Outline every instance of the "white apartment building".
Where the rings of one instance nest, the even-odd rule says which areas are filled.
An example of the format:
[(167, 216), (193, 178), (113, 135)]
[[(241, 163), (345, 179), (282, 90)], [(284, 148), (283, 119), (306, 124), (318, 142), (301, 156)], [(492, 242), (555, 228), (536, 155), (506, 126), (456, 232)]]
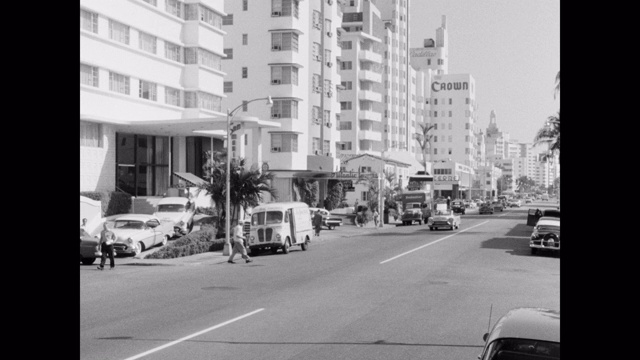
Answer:
[[(338, 61), (341, 55), (339, 43), (342, 12), (338, 3), (331, 0), (313, 1), (301, 0), (241, 1), (226, 0), (223, 28), (226, 33), (224, 52), (227, 56), (222, 62), (222, 68), (227, 74), (224, 85), (226, 98), (222, 102), (222, 108), (231, 110), (250, 100), (271, 96), (274, 103), (270, 108), (258, 101), (244, 106), (235, 113), (233, 117), (267, 119), (280, 124), (280, 129), (239, 129), (232, 138), (233, 156), (246, 158), (248, 163), (257, 165), (274, 173), (276, 177), (273, 183), (279, 194), (278, 201), (293, 201), (292, 179), (296, 177), (327, 176), (331, 172), (339, 170), (340, 162), (334, 150), (340, 141), (340, 134), (337, 125), (340, 113), (336, 86), (340, 84)], [(320, 180), (320, 197), (324, 198), (327, 184), (325, 180)]]
[[(160, 196), (178, 179), (171, 175), (187, 171), (201, 176), (206, 150), (222, 149), (226, 127), (225, 114), (222, 109), (224, 72), (222, 68), (224, 30), (221, 24), (225, 15), (222, 0), (180, 1), (174, 0), (80, 0), (80, 191), (120, 190), (135, 196)], [(246, 121), (246, 127), (279, 126), (263, 120)]]
[(446, 15), (442, 15), (442, 24), (436, 31), (436, 40), (430, 39), (424, 39), (422, 48), (410, 48), (410, 63), (414, 68), (424, 70), (431, 69), (435, 74), (440, 75), (448, 74), (448, 34), (446, 26)]

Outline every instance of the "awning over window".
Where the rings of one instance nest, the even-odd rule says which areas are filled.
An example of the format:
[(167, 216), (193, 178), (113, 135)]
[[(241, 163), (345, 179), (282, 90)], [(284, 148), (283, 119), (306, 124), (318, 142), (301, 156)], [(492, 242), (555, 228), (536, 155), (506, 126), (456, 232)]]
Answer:
[(174, 172), (173, 174), (182, 180), (183, 180), (194, 186), (196, 186), (199, 184), (203, 183), (207, 183), (206, 181), (193, 174), (189, 173), (182, 173)]

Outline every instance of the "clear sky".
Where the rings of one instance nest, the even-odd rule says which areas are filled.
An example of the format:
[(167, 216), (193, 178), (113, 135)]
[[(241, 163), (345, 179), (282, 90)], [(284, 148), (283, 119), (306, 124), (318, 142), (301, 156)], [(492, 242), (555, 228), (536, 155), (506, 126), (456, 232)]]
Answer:
[(449, 74), (472, 74), (476, 84), (476, 100), (479, 106), (478, 125), (484, 130), (488, 126), (490, 110), (495, 110), (498, 127), (520, 142), (531, 142), (538, 129), (543, 126), (548, 116), (555, 115), (560, 107), (559, 96), (554, 100), (555, 77), (560, 69), (560, 0), (411, 0), (410, 11), (410, 47), (422, 47), (424, 38), (436, 39), (436, 30), (442, 24), (442, 15), (446, 15), (449, 46)]

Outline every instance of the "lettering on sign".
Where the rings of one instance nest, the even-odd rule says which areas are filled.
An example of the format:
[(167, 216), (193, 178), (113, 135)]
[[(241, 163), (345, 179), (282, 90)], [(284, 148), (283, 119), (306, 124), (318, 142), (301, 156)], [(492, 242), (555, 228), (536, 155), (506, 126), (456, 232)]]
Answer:
[(459, 176), (457, 175), (436, 175), (438, 176), (434, 176), (434, 181), (457, 181), (459, 180)]
[(434, 57), (437, 55), (435, 51), (424, 49), (411, 49), (410, 52), (410, 56), (413, 57)]
[(235, 124), (234, 126), (233, 123), (230, 127), (230, 131), (233, 132), (234, 132), (241, 129), (242, 128), (242, 124), (240, 122), (239, 124)]
[(445, 82), (441, 83), (437, 81), (436, 81), (432, 83), (431, 87), (434, 92), (436, 92), (448, 90), (467, 90), (468, 88), (468, 82)]

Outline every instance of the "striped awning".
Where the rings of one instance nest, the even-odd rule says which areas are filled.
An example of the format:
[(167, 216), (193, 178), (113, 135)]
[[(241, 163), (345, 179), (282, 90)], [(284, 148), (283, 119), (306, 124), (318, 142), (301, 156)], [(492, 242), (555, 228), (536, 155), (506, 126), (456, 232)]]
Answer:
[(185, 181), (194, 186), (196, 186), (201, 183), (207, 183), (206, 181), (190, 173), (184, 173), (174, 172), (173, 174), (179, 178)]

